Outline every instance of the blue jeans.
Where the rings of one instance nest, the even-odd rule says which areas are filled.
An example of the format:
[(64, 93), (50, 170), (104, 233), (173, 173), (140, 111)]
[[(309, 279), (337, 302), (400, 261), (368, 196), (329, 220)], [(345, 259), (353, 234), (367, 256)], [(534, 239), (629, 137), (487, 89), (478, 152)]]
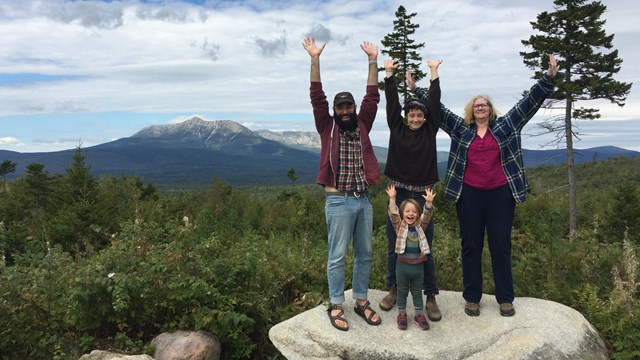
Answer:
[[(432, 253), (427, 255), (427, 260), (423, 266), (424, 274), (423, 287), (425, 294), (438, 294), (437, 280), (435, 272), (435, 265), (433, 257), (433, 251), (434, 225), (432, 217), (425, 231), (428, 243)], [(396, 265), (397, 255), (395, 252), (395, 245), (397, 236), (387, 212), (386, 234), (388, 242), (387, 275), (386, 284), (388, 288), (397, 284), (396, 275)], [(425, 192), (416, 192), (401, 188), (396, 188), (396, 204), (398, 208), (403, 201), (410, 198), (417, 200), (422, 208), (426, 200), (422, 196)]]
[(345, 272), (347, 251), (349, 244), (353, 240), (354, 257), (352, 287), (352, 295), (355, 300), (367, 300), (369, 285), (369, 277), (371, 266), (372, 244), (373, 212), (372, 206), (368, 195), (362, 195), (358, 197), (343, 195), (326, 195), (325, 213), (328, 230), (328, 251), (327, 272), (330, 300), (331, 304), (342, 304), (345, 300), (344, 292), (345, 288)]
[(485, 233), (486, 229), (488, 243), (491, 256), (495, 289), (495, 296), (498, 303), (512, 303), (514, 299), (514, 291), (511, 256), (511, 229), (513, 224), (515, 211), (515, 200), (508, 184), (492, 190), (480, 190), (464, 184), (462, 192), (456, 206), (462, 244), (461, 256), (463, 275), (463, 298), (468, 302), (479, 303), (483, 294), (482, 257)]

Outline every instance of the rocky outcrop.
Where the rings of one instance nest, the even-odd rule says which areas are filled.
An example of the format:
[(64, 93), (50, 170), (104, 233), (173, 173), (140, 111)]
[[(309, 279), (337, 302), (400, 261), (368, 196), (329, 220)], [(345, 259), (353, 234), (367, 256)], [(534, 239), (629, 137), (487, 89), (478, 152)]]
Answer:
[(217, 336), (208, 332), (202, 331), (178, 331), (174, 332), (161, 334), (154, 338), (151, 343), (154, 347), (154, 356), (144, 355), (126, 355), (100, 350), (95, 350), (88, 354), (83, 355), (79, 360), (219, 360), (221, 356), (221, 344)]
[[(379, 310), (378, 303), (386, 292), (370, 290), (369, 297), (373, 307), (382, 316), (382, 324), (378, 326), (369, 326), (354, 313), (350, 290), (346, 293), (347, 300), (344, 305), (346, 316), (351, 325), (349, 331), (343, 332), (332, 327), (326, 313), (326, 307), (322, 305), (302, 313), (271, 328), (269, 337), (278, 350), (288, 359), (365, 359), (369, 360), (422, 359), (456, 360), (461, 359), (485, 360), (514, 359), (532, 360), (589, 359), (608, 359), (608, 353), (596, 329), (578, 312), (564, 305), (550, 301), (520, 297), (513, 302), (517, 313), (512, 317), (501, 317), (494, 296), (484, 295), (481, 304), (481, 315), (477, 317), (468, 317), (463, 310), (465, 302), (459, 292), (441, 291), (437, 298), (443, 317), (440, 322), (431, 322), (431, 329), (423, 332), (411, 321), (407, 331), (398, 330), (396, 323), (397, 307), (388, 312)], [(412, 318), (411, 303), (409, 299), (408, 314)]]
[(155, 360), (148, 355), (127, 355), (115, 353), (107, 351), (98, 350), (94, 350), (90, 353), (82, 356), (78, 360)]
[(152, 340), (151, 344), (155, 347), (154, 356), (154, 360), (219, 360), (221, 355), (221, 345), (219, 339), (213, 334), (202, 331), (195, 332), (191, 331), (178, 331), (171, 333), (163, 333)]

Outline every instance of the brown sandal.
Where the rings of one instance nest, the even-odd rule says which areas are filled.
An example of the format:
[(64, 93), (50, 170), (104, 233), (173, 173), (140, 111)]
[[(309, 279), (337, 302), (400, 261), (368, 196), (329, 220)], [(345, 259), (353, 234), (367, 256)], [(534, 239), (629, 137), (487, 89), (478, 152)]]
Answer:
[[(373, 316), (377, 314), (371, 307), (369, 301), (366, 301), (366, 303), (362, 305), (359, 305), (356, 300), (354, 309), (355, 313), (362, 317), (369, 325), (378, 325), (381, 323), (381, 319), (379, 316), (377, 321), (372, 320)], [(369, 316), (366, 316), (366, 310), (370, 310)]]
[[(349, 328), (348, 322), (344, 316), (344, 312), (342, 306), (343, 305), (332, 304), (327, 310), (328, 315), (330, 319), (332, 326), (339, 330), (343, 331), (347, 331)], [(347, 324), (346, 327), (341, 327), (343, 326), (338, 325), (337, 320), (345, 322)], [(340, 310), (338, 314), (334, 315), (330, 315), (333, 310)]]

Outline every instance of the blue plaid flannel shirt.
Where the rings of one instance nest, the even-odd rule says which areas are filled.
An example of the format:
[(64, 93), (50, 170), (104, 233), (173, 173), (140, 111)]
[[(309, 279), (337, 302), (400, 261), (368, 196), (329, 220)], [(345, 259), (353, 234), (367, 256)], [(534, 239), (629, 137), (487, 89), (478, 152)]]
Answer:
[[(502, 167), (513, 195), (517, 202), (524, 202), (526, 193), (529, 189), (522, 157), (521, 136), (521, 131), (524, 126), (535, 114), (554, 88), (552, 79), (545, 73), (519, 102), (504, 115), (497, 118), (489, 123), (489, 128), (499, 145)], [(475, 123), (468, 126), (464, 124), (464, 119), (441, 104), (441, 128), (451, 137), (451, 143), (445, 181), (445, 198), (454, 201), (458, 200), (462, 192), (463, 180), (467, 158), (467, 151), (476, 134)], [(425, 103), (429, 92), (423, 88), (416, 88), (415, 92), (417, 97)]]

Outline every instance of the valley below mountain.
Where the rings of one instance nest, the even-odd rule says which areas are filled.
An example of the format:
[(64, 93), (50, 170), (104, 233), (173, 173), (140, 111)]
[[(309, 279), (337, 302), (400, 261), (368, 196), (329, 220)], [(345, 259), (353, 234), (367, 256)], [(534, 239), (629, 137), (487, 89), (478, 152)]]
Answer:
[[(137, 176), (144, 181), (161, 187), (182, 188), (198, 188), (210, 184), (214, 177), (236, 186), (277, 185), (296, 183), (301, 184), (314, 183), (319, 161), (320, 139), (316, 132), (251, 130), (233, 121), (207, 121), (194, 117), (178, 124), (148, 126), (129, 137), (102, 144), (81, 149), (86, 164), (94, 175)], [(8, 160), (17, 164), (15, 173), (7, 174), (7, 179), (24, 176), (27, 165), (34, 163), (43, 164), (48, 175), (65, 172), (73, 163), (73, 156), (77, 149), (56, 152), (24, 153), (0, 150), (0, 161)], [(638, 156), (640, 153), (615, 147), (599, 147), (595, 148), (575, 150), (576, 163), (605, 159), (621, 156)], [(566, 163), (566, 150), (524, 150), (523, 155), (526, 167)], [(448, 152), (438, 152), (440, 178), (444, 178)], [(375, 147), (375, 152), (383, 169), (387, 148)], [(296, 180), (290, 175), (292, 169)]]

